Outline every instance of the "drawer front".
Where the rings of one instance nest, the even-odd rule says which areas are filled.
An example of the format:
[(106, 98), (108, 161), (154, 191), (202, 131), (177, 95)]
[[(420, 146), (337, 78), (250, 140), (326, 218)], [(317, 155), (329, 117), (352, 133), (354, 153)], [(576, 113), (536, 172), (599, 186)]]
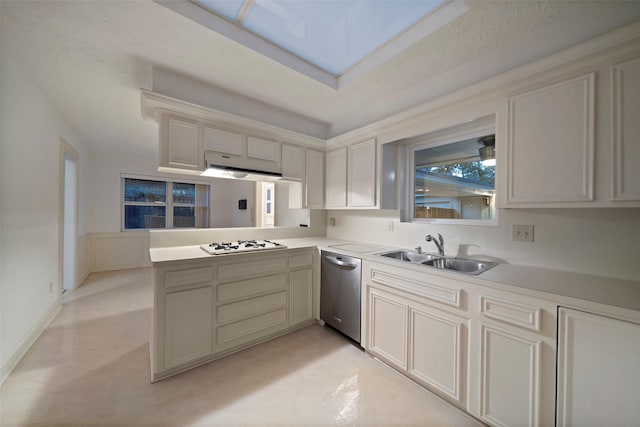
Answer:
[(219, 265), (217, 273), (218, 280), (221, 282), (233, 281), (239, 279), (265, 276), (267, 275), (286, 271), (287, 258), (284, 256), (280, 257), (261, 259), (253, 257), (242, 262)]
[(165, 273), (165, 288), (168, 289), (184, 286), (210, 282), (213, 276), (213, 271), (212, 267), (202, 267), (176, 271), (170, 271)]
[(217, 312), (217, 320), (219, 324), (227, 323), (254, 316), (263, 313), (275, 310), (280, 308), (284, 308), (286, 303), (286, 292), (282, 291), (274, 294), (271, 294), (242, 301), (219, 306)]
[(289, 268), (296, 268), (300, 267), (311, 266), (313, 261), (312, 253), (306, 253), (304, 254), (291, 255), (289, 258)]
[(508, 324), (525, 328), (533, 331), (540, 332), (541, 328), (541, 308), (514, 302), (491, 296), (481, 295), (481, 311), (482, 315), (488, 318), (500, 321)]
[(224, 284), (218, 285), (217, 300), (219, 302), (224, 302), (258, 295), (286, 288), (286, 273), (271, 276)]
[[(451, 288), (424, 281), (419, 281), (409, 278), (375, 269), (371, 269), (371, 278), (372, 282), (381, 284), (420, 296), (430, 300), (442, 303), (453, 307), (460, 308), (462, 304), (461, 299), (462, 290), (455, 288)], [(447, 282), (447, 278), (441, 278), (443, 283)]]
[(286, 326), (286, 309), (279, 310), (257, 316), (223, 326), (217, 328), (216, 335), (216, 340), (217, 344), (222, 344), (245, 337), (248, 341), (251, 339), (250, 335), (268, 329), (275, 327), (279, 325)]

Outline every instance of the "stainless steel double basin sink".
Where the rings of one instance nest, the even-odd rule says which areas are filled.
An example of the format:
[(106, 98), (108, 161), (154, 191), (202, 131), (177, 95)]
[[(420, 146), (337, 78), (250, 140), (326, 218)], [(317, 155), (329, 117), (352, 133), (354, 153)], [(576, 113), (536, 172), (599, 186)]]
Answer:
[(479, 260), (441, 256), (436, 254), (420, 253), (416, 251), (406, 250), (395, 250), (377, 254), (381, 256), (408, 262), (415, 264), (419, 264), (428, 266), (434, 268), (453, 271), (470, 275), (477, 275), (497, 265), (497, 263)]

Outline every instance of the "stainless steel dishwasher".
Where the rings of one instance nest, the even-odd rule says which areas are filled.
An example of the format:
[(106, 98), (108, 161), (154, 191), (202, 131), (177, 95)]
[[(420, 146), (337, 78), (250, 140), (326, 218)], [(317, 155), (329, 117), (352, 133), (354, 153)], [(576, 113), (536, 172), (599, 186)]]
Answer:
[(326, 251), (321, 251), (321, 285), (320, 318), (326, 323), (352, 339), (359, 344), (361, 340), (361, 259), (351, 257)]

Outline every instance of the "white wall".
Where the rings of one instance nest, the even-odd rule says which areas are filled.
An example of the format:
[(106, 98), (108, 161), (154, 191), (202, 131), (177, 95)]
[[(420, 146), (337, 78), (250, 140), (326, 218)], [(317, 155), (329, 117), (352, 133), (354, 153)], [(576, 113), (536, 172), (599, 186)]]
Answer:
[[(211, 186), (210, 213), (210, 227), (215, 228), (244, 227), (251, 227), (255, 226), (255, 213), (256, 187), (255, 182), (238, 180), (216, 179)], [(247, 199), (247, 209), (241, 210), (238, 202), (242, 199)]]
[[(435, 244), (424, 241), (424, 235), (440, 233), (445, 237), (445, 250), (447, 255), (455, 255), (468, 244), (468, 254), (495, 257), (509, 263), (528, 265), (638, 281), (640, 274), (638, 251), (640, 247), (640, 209), (633, 208), (589, 209), (500, 209), (498, 213), (499, 226), (473, 226), (400, 223), (397, 211), (328, 211), (327, 217), (336, 219), (336, 227), (327, 227), (327, 237), (391, 245), (410, 248), (422, 246), (425, 251), (436, 252)], [(511, 242), (512, 224), (534, 225), (534, 243)], [(393, 222), (394, 231), (388, 231), (389, 222)]]
[(2, 161), (1, 270), (1, 344), (2, 380), (6, 376), (60, 307), (60, 263), (59, 209), (60, 137), (64, 138), (79, 154), (80, 174), (78, 234), (82, 237), (86, 231), (86, 206), (88, 187), (87, 150), (61, 118), (48, 98), (39, 89), (7, 49), (3, 45), (2, 56)]
[(275, 222), (276, 226), (296, 227), (302, 224), (310, 225), (310, 209), (289, 209), (289, 184), (285, 182), (275, 182), (275, 204), (276, 208), (275, 213)]

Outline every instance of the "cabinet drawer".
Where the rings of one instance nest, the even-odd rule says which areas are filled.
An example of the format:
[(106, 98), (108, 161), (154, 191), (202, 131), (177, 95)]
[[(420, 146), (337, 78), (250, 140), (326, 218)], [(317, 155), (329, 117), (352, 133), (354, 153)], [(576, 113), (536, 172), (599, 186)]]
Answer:
[(223, 302), (243, 298), (245, 298), (286, 288), (286, 273), (242, 281), (218, 285), (217, 290), (217, 302)]
[(245, 260), (241, 262), (225, 264), (218, 267), (217, 275), (219, 282), (225, 282), (238, 279), (258, 277), (281, 272), (285, 272), (286, 269), (287, 257), (282, 257), (261, 259), (254, 257)]
[(541, 308), (514, 302), (489, 296), (482, 295), (480, 299), (481, 303), (480, 309), (483, 316), (512, 325), (521, 327), (538, 332), (541, 330)]
[(199, 268), (195, 268), (176, 271), (170, 271), (165, 273), (165, 289), (169, 289), (189, 285), (210, 282), (213, 276), (213, 271), (212, 267), (203, 267)]
[[(422, 297), (454, 307), (461, 308), (461, 290), (456, 288), (451, 288), (424, 281), (420, 281), (375, 269), (371, 269), (371, 281), (377, 283), (408, 292), (418, 296)], [(445, 284), (451, 280), (444, 278), (437, 279)]]
[(282, 291), (274, 294), (271, 294), (221, 306), (218, 307), (217, 316), (217, 321), (221, 324), (235, 321), (267, 312), (280, 308), (284, 308), (286, 303), (286, 292)]
[(312, 265), (313, 259), (312, 253), (301, 254), (293, 255), (289, 257), (289, 268), (295, 268)]
[(216, 335), (216, 340), (217, 344), (221, 344), (241, 338), (246, 337), (247, 341), (251, 339), (250, 335), (260, 331), (275, 327), (279, 325), (286, 326), (286, 309), (282, 309), (264, 314), (217, 328)]

